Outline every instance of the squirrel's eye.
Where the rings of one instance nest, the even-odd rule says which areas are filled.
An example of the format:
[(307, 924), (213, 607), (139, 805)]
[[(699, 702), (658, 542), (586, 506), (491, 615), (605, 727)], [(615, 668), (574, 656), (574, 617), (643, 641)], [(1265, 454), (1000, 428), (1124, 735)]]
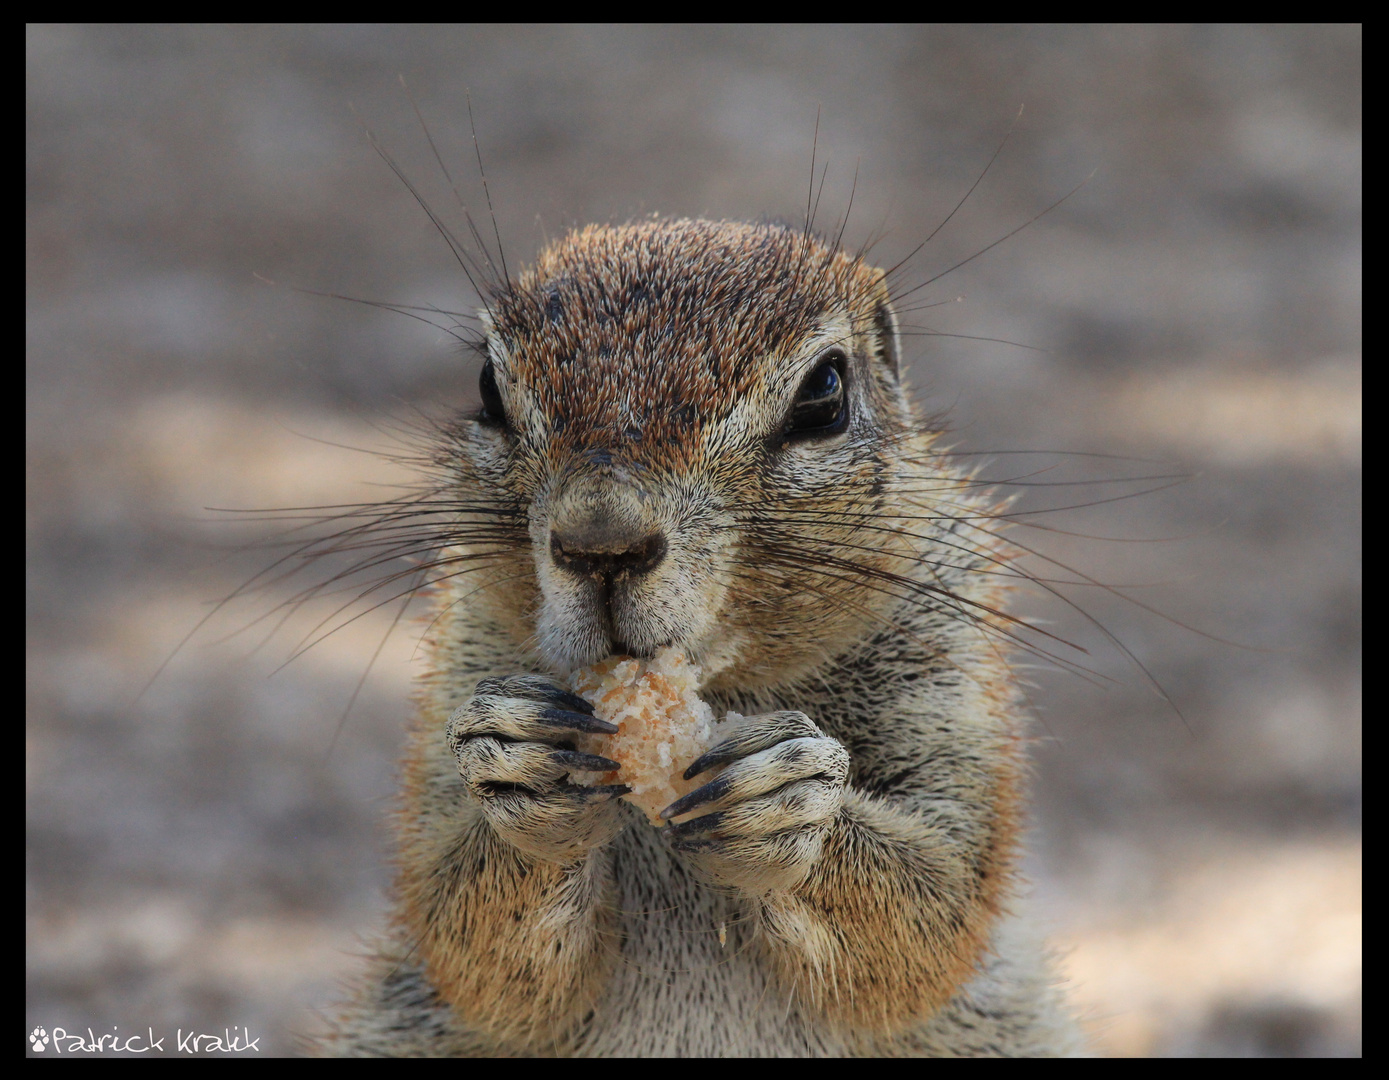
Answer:
[(483, 422), (493, 422), (505, 426), (507, 422), (505, 410), (496, 380), (493, 361), (489, 359), (483, 366), (479, 379), (479, 391), (483, 407), (478, 419)]
[(848, 404), (844, 375), (846, 359), (843, 353), (836, 349), (828, 353), (803, 381), (785, 425), (784, 433), (791, 436), (815, 434), (830, 434), (842, 431), (847, 422)]

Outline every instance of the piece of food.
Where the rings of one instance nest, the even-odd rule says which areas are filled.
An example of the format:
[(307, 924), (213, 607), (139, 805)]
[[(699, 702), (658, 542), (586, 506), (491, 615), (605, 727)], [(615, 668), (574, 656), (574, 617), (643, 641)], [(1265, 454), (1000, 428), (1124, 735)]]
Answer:
[(620, 761), (622, 768), (609, 773), (571, 773), (573, 782), (586, 786), (624, 782), (633, 790), (623, 797), (644, 811), (653, 824), (660, 825), (659, 812), (671, 803), (711, 779), (707, 774), (685, 781), (682, 772), (716, 741), (717, 723), (709, 706), (696, 695), (700, 670), (675, 648), (664, 648), (649, 660), (614, 655), (591, 667), (578, 670), (570, 678), (571, 687), (593, 705), (597, 716), (620, 727), (616, 735), (583, 736), (578, 749)]

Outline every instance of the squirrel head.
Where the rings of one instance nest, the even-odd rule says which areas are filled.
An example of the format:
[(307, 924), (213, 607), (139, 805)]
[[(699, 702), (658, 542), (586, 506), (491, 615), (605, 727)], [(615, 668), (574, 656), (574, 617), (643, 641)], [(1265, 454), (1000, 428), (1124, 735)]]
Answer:
[(480, 379), (482, 409), (458, 423), (443, 457), (464, 506), (511, 518), (512, 528), (491, 534), (492, 571), (479, 591), (550, 668), (565, 673), (615, 652), (644, 655), (674, 644), (712, 674), (735, 672), (743, 685), (806, 670), (864, 635), (900, 598), (874, 583), (912, 555), (891, 528), (906, 461), (919, 457), (923, 444), (901, 383), (897, 330), (884, 273), (800, 230), (781, 225), (656, 220), (619, 226), (588, 226), (555, 242), (516, 280), (494, 291), (485, 314), (486, 358)]

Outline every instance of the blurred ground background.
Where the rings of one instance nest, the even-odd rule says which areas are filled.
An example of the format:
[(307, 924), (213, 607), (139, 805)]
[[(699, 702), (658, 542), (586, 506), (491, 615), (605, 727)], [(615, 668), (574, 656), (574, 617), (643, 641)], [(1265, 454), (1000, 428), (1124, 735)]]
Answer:
[[(884, 232), (874, 257), (892, 264), (928, 235), (970, 186), (1024, 105), (1023, 120), (977, 192), (911, 265), (922, 282), (1035, 215), (1093, 172), (1086, 187), (1021, 234), (918, 293), (917, 329), (1021, 342), (1030, 348), (944, 336), (911, 337), (914, 382), (929, 407), (950, 409), (961, 449), (1067, 451), (1039, 458), (994, 457), (993, 475), (1043, 468), (1057, 482), (1180, 470), (1193, 478), (1171, 490), (1036, 518), (1025, 539), (1162, 612), (1161, 617), (1095, 588), (1069, 593), (1142, 660), (1182, 713), (1162, 701), (1090, 623), (1040, 596), (1024, 603), (1090, 649), (1097, 680), (1038, 669), (1037, 829), (1028, 871), (1100, 1053), (1358, 1055), (1361, 1043), (1360, 651), (1361, 37), (1357, 27), (1209, 28), (194, 29), (37, 27), (27, 29), (26, 438), (26, 1007), (30, 1030), (250, 1029), (264, 1052), (288, 1052), (354, 965), (357, 935), (380, 922), (388, 873), (383, 819), (408, 703), (412, 637), (383, 611), (363, 617), (274, 675), (310, 622), (257, 646), (261, 628), (228, 638), (285, 598), (273, 590), (234, 607), (182, 649), (142, 698), (140, 689), (203, 613), (267, 562), (267, 552), (236, 550), (257, 532), (203, 510), (377, 498), (399, 467), (347, 447), (386, 449), (414, 409), (441, 415), (473, 393), (476, 369), (447, 334), (390, 313), (265, 285), (258, 278), (362, 297), (467, 310), (474, 300), (428, 220), (370, 147), (356, 111), (446, 215), (459, 217), (396, 77), (405, 74), (470, 205), (483, 206), (466, 137), (465, 87), (470, 87), (500, 230), (513, 266), (568, 225), (644, 214), (801, 217), (817, 107), (819, 160), (831, 166), (819, 218), (835, 225), (858, 169), (848, 246)], [(1141, 484), (1027, 489), (1025, 510), (1108, 498)], [(345, 723), (339, 717), (382, 637), (386, 644)], [(1127, 455), (1165, 464), (1078, 457), (1082, 452)]]

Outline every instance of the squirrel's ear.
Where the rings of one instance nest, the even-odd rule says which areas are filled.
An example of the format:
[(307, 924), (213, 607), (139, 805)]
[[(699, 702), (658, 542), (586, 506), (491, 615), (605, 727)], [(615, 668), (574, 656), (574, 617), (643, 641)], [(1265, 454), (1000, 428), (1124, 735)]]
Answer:
[(900, 377), (899, 366), (900, 352), (896, 317), (887, 303), (883, 301), (875, 310), (873, 320), (874, 341), (873, 346), (875, 359), (885, 364), (894, 378)]

